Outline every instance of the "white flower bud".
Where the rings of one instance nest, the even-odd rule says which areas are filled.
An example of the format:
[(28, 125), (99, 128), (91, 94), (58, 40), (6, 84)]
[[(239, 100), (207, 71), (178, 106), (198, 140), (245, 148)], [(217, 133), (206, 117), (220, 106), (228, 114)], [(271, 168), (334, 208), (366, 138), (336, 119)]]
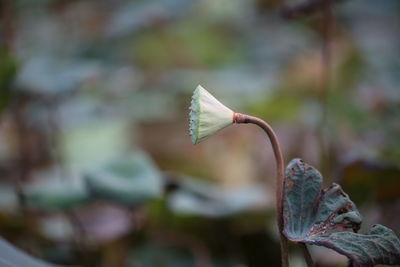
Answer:
[(192, 99), (190, 109), (190, 133), (193, 144), (197, 144), (216, 132), (228, 126), (233, 123), (233, 118), (234, 112), (230, 109), (225, 106), (221, 103), (206, 90), (200, 85), (195, 89)]

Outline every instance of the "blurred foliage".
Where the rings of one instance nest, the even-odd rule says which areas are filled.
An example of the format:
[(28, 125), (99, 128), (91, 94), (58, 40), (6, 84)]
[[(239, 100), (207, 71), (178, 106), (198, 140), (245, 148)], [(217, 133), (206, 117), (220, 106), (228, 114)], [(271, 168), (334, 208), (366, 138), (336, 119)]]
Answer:
[(172, 25), (166, 29), (163, 28), (145, 32), (139, 37), (135, 39), (134, 54), (135, 61), (139, 67), (151, 70), (164, 69), (174, 67), (206, 67), (210, 68), (221, 67), (225, 65), (238, 63), (242, 53), (239, 49), (240, 41), (235, 40), (228, 32), (221, 34), (221, 29), (216, 28), (195, 22), (188, 21), (188, 23)]
[(17, 72), (17, 64), (15, 59), (8, 53), (7, 53), (5, 49), (1, 49), (1, 46), (0, 48), (0, 59), (1, 57), (0, 66), (0, 88), (2, 88), (0, 94), (0, 112), (4, 110), (6, 108), (10, 101), (12, 92), (12, 88), (11, 84)]
[[(206, 143), (193, 146), (188, 135), (188, 107), (193, 89), (200, 83), (236, 111), (259, 116), (271, 122), (281, 141), (286, 162), (293, 157), (301, 157), (323, 171), (326, 182), (339, 181), (365, 215), (365, 227), (380, 222), (400, 232), (400, 194), (398, 190), (400, 159), (400, 136), (399, 46), (400, 4), (395, 0), (348, 0), (334, 5), (333, 28), (329, 37), (324, 35), (324, 17), (319, 11), (290, 21), (278, 16), (285, 0), (137, 0), (7, 0), (0, 3), (0, 228), (2, 235), (14, 245), (37, 257), (60, 264), (93, 266), (277, 266), (279, 255), (274, 215), (274, 161), (264, 134), (249, 127), (235, 127), (217, 134)], [(345, 259), (320, 252), (318, 259), (323, 266), (339, 266)], [(331, 47), (329, 62), (323, 61), (323, 47)], [(293, 264), (301, 266), (297, 251), (293, 246)]]
[(127, 156), (122, 159), (118, 159), (104, 166), (99, 169), (88, 173), (85, 178), (89, 190), (94, 196), (130, 206), (135, 206), (144, 203), (153, 198), (160, 197), (163, 190), (162, 187), (161, 175), (152, 162), (144, 155), (138, 153), (135, 155)]
[(20, 266), (43, 267), (48, 267), (55, 266), (46, 263), (42, 261), (36, 259), (28, 255), (24, 252), (20, 250), (15, 248), (10, 244), (6, 241), (2, 239), (0, 239), (0, 248), (1, 253), (0, 258), (0, 263), (4, 266), (15, 267)]
[(358, 203), (375, 200), (376, 201), (389, 202), (397, 199), (400, 194), (400, 187), (398, 178), (400, 175), (400, 169), (398, 166), (369, 160), (356, 160), (343, 165), (343, 169), (338, 174), (338, 181), (349, 189), (347, 190)]
[[(75, 181), (72, 179), (64, 180), (60, 177), (50, 176), (47, 177), (47, 178), (42, 178), (34, 183), (35, 184), (28, 185), (24, 191), (24, 195), (26, 196), (28, 203), (37, 208), (43, 210), (47, 210), (68, 209), (74, 206), (85, 202), (88, 198), (88, 194), (86, 188), (82, 185), (82, 181), (75, 179)], [(42, 174), (43, 177), (46, 176)]]

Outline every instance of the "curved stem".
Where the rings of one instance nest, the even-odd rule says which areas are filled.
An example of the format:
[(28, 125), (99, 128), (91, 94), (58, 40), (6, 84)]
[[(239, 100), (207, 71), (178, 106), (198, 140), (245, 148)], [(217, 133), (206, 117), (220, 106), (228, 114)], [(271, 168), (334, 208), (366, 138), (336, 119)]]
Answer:
[(272, 146), (276, 162), (277, 172), (276, 199), (277, 221), (280, 237), (281, 259), (281, 263), (283, 267), (288, 267), (288, 253), (287, 240), (283, 233), (283, 228), (284, 224), (283, 219), (283, 196), (284, 174), (284, 162), (278, 139), (276, 135), (271, 126), (261, 119), (259, 118), (248, 115), (238, 113), (234, 113), (233, 119), (234, 123), (251, 123), (257, 125), (265, 131), (269, 138)]
[(300, 246), (304, 257), (308, 267), (315, 267), (315, 265), (313, 261), (312, 257), (308, 249), (306, 244), (304, 243), (299, 243)]

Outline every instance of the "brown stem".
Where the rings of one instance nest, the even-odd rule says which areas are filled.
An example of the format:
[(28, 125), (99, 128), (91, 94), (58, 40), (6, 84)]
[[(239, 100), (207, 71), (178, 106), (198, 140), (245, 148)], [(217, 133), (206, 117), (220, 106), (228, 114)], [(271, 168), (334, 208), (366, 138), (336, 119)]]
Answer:
[(321, 169), (322, 173), (330, 173), (330, 164), (332, 160), (330, 157), (330, 144), (326, 142), (325, 131), (328, 126), (327, 121), (329, 113), (329, 99), (331, 91), (330, 81), (330, 77), (332, 65), (332, 59), (334, 23), (333, 13), (331, 4), (327, 3), (324, 7), (322, 15), (322, 35), (321, 68), (320, 89), (321, 93), (320, 98), (322, 109), (322, 115), (317, 128), (318, 130), (318, 136), (321, 159)]
[(74, 235), (72, 241), (74, 245), (77, 250), (77, 255), (81, 261), (83, 265), (88, 266), (86, 265), (90, 265), (90, 261), (88, 257), (88, 250), (86, 249), (84, 240), (86, 235), (84, 227), (78, 217), (76, 213), (72, 210), (69, 210), (65, 212), (66, 216), (73, 228)]
[(304, 243), (299, 243), (300, 246), (304, 257), (306, 261), (308, 267), (315, 267), (315, 265), (313, 261), (312, 257), (308, 249), (306, 244)]
[(11, 51), (12, 49), (15, 37), (15, 23), (14, 23), (16, 20), (13, 13), (12, 8), (12, 2), (8, 1), (0, 1), (0, 21), (2, 24), (3, 35), (3, 39), (4, 43), (0, 44), (8, 51)]
[(256, 117), (238, 113), (234, 113), (233, 119), (234, 123), (251, 123), (257, 125), (265, 131), (269, 138), (272, 146), (276, 162), (277, 172), (276, 200), (277, 222), (280, 236), (281, 258), (281, 263), (283, 267), (288, 267), (288, 253), (287, 240), (283, 233), (283, 228), (284, 224), (283, 219), (283, 196), (284, 174), (284, 162), (278, 139), (276, 135), (271, 126), (261, 119)]
[(25, 196), (23, 193), (22, 187), (23, 183), (28, 181), (31, 175), (32, 168), (30, 143), (29, 138), (27, 138), (29, 130), (26, 119), (25, 114), (25, 105), (24, 101), (17, 101), (12, 107), (11, 115), (15, 126), (15, 135), (17, 138), (17, 147), (18, 153), (17, 160), (18, 174), (14, 180), (15, 188), (18, 199), (19, 207), (22, 214), (27, 215), (27, 205)]

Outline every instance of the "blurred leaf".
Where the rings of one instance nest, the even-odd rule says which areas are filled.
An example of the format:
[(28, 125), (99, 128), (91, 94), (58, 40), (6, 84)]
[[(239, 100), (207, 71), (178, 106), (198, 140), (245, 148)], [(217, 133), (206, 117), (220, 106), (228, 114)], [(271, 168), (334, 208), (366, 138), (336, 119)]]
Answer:
[(225, 190), (213, 183), (198, 179), (194, 179), (189, 177), (184, 177), (179, 186), (179, 189), (171, 192), (168, 198), (169, 207), (175, 212), (184, 214), (197, 215), (209, 217), (221, 217), (230, 216), (245, 211), (265, 208), (266, 203), (265, 190), (264, 186), (259, 186), (253, 185), (237, 189)]
[(162, 186), (161, 175), (158, 170), (148, 156), (143, 153), (136, 152), (136, 153), (126, 157), (111, 161), (111, 162), (93, 171), (88, 172), (85, 177), (88, 188), (93, 195), (102, 199), (106, 199), (127, 205), (135, 205), (143, 203), (149, 200), (160, 196), (162, 192)]
[(88, 193), (82, 180), (78, 177), (62, 177), (53, 172), (40, 174), (41, 178), (33, 182), (24, 186), (24, 193), (29, 204), (34, 207), (45, 210), (61, 210), (68, 209), (82, 203), (86, 202), (89, 198)]
[(98, 64), (94, 62), (90, 62), (82, 60), (64, 60), (47, 57), (33, 57), (22, 65), (19, 73), (18, 74), (16, 83), (21, 90), (41, 94), (58, 94), (67, 93), (78, 88), (80, 86), (87, 80), (94, 77), (100, 73), (100, 69)]
[[(91, 168), (95, 168), (124, 153), (128, 150), (129, 143), (128, 131), (125, 122), (118, 119), (104, 119), (102, 120), (96, 119), (89, 121), (82, 121), (76, 125), (69, 127), (63, 131), (60, 140), (62, 156), (67, 166), (73, 168), (74, 170), (85, 171)], [(72, 113), (71, 116), (76, 115)]]
[(38, 259), (36, 259), (10, 244), (4, 239), (0, 237), (0, 266), (5, 267), (20, 267), (24, 266), (35, 267), (46, 267), (57, 266), (50, 264), (46, 263)]
[(358, 231), (361, 223), (361, 217), (355, 205), (337, 184), (333, 184), (329, 189), (321, 190), (322, 178), (321, 174), (314, 168), (298, 159), (294, 159), (289, 164), (286, 170), (283, 210), (284, 214), (284, 233), (291, 241), (323, 246), (330, 248), (348, 257), (352, 262), (354, 266), (373, 266), (376, 264), (400, 264), (400, 241), (392, 230), (380, 225), (375, 226), (369, 234), (365, 235), (348, 232), (349, 230)]
[(120, 101), (121, 107), (125, 109), (126, 113), (134, 120), (143, 121), (147, 123), (155, 121), (165, 121), (174, 117), (178, 113), (177, 111), (178, 107), (176, 105), (177, 97), (170, 91), (160, 90), (158, 91), (141, 91), (130, 94), (130, 97), (125, 97)]

